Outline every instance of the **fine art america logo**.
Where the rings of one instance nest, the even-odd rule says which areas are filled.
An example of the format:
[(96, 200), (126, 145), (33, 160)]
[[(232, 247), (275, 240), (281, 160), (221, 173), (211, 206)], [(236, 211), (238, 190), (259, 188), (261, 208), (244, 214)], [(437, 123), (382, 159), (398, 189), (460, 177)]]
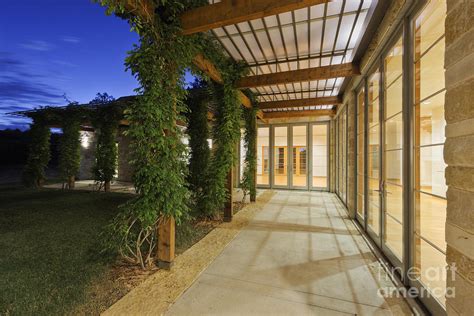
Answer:
[[(455, 298), (455, 287), (447, 287), (445, 282), (449, 279), (454, 282), (457, 268), (455, 262), (449, 266), (443, 267), (429, 267), (423, 270), (418, 267), (412, 267), (407, 271), (406, 278), (410, 281), (417, 281), (427, 285), (427, 288), (421, 287), (420, 288), (414, 287), (405, 288), (404, 286), (398, 287), (390, 282), (382, 283), (383, 285), (379, 289), (377, 294), (381, 297), (388, 298), (401, 298), (425, 298), (434, 297), (438, 299), (442, 297), (451, 298)], [(390, 281), (395, 275), (402, 275), (402, 268), (391, 268), (387, 273), (384, 269), (380, 269), (379, 272), (378, 279)]]

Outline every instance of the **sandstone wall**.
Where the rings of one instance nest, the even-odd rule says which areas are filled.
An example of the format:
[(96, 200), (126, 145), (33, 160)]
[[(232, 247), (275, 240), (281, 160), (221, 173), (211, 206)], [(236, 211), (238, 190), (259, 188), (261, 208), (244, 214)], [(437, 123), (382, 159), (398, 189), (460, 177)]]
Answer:
[(447, 298), (447, 309), (449, 315), (467, 315), (472, 314), (474, 298), (474, 22), (474, 0), (447, 0), (446, 32), (445, 75), (446, 89), (445, 100), (446, 138), (444, 157), (447, 167), (445, 175), (448, 187), (447, 196), (447, 220), (446, 224), (447, 264), (455, 263), (457, 268), (454, 278), (448, 277), (448, 287), (456, 287), (455, 298)]

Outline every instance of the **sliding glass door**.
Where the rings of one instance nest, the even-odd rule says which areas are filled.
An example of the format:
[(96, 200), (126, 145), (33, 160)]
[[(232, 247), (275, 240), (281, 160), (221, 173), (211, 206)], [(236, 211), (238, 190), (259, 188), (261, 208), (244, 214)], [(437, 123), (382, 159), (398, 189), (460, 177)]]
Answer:
[(321, 122), (319, 123), (310, 123), (282, 124), (258, 127), (257, 144), (257, 186), (262, 187), (311, 190), (328, 190), (329, 180), (328, 174), (329, 166), (329, 148), (328, 144), (329, 134), (329, 126), (328, 122)]
[[(441, 306), (445, 305), (446, 278), (441, 277), (435, 278), (429, 276), (434, 272), (441, 275), (446, 270), (446, 249), (445, 234), (446, 212), (446, 186), (444, 177), (445, 165), (443, 155), (445, 136), (444, 102), (445, 98), (444, 65), (445, 39), (444, 21), (446, 14), (446, 3), (442, 1), (430, 1), (414, 18), (412, 24), (414, 37), (413, 42), (414, 47), (412, 59), (413, 73), (413, 119), (414, 131), (412, 140), (414, 145), (413, 176), (413, 217), (414, 224), (413, 253), (414, 257), (412, 264), (419, 272), (419, 286), (427, 288)], [(425, 299), (425, 303), (433, 305)]]
[(273, 177), (272, 182), (274, 187), (287, 188), (288, 186), (289, 172), (288, 145), (289, 141), (288, 140), (288, 126), (275, 126), (273, 129)]
[(259, 127), (257, 131), (257, 185), (261, 187), (270, 187), (270, 127)]
[(307, 145), (308, 141), (307, 124), (303, 125), (291, 125), (291, 144), (292, 148), (291, 167), (291, 188), (298, 189), (307, 189), (308, 185), (308, 147)]
[(394, 264), (401, 266), (403, 258), (403, 203), (404, 199), (403, 190), (403, 132), (404, 128), (403, 119), (403, 46), (402, 37), (400, 36), (394, 45), (390, 48), (383, 61), (383, 127), (382, 131), (383, 143), (382, 159), (383, 163), (382, 171), (383, 175), (382, 183), (383, 215), (383, 245), (387, 254), (391, 257)]
[(311, 131), (311, 175), (312, 173), (311, 182), (311, 188), (313, 189), (328, 190), (328, 126), (327, 122), (322, 124), (314, 124), (310, 125)]
[[(444, 314), (446, 287), (446, 244), (445, 240), (446, 202), (445, 163), (443, 157), (446, 124), (444, 116), (445, 96), (444, 67), (446, 2), (437, 0), (431, 0), (419, 4), (392, 39), (391, 43), (373, 67), (357, 92), (356, 131), (356, 160), (357, 170), (356, 217), (390, 262), (404, 278), (405, 286), (417, 287), (420, 299), (432, 314)], [(342, 147), (336, 145), (337, 162), (343, 156)], [(342, 133), (341, 122), (336, 119), (337, 133)], [(337, 184), (337, 191), (340, 195), (342, 186)]]
[(368, 132), (367, 157), (368, 161), (367, 171), (368, 191), (367, 216), (367, 226), (369, 230), (375, 237), (376, 240), (380, 234), (381, 194), (381, 172), (380, 167), (381, 163), (380, 136), (380, 102), (379, 93), (380, 88), (379, 84), (380, 80), (380, 74), (378, 69), (369, 77), (368, 84), (368, 124), (367, 128)]

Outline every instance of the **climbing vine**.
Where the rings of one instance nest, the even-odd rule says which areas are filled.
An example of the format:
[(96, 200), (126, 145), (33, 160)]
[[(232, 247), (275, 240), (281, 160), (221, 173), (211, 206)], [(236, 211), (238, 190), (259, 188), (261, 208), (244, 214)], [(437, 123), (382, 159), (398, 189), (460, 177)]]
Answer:
[[(140, 35), (140, 44), (135, 46), (126, 59), (126, 65), (138, 81), (140, 86), (136, 91), (139, 96), (136, 100), (125, 112), (125, 117), (129, 122), (130, 126), (126, 133), (131, 138), (132, 164), (134, 168), (134, 183), (138, 195), (120, 208), (122, 210), (111, 225), (111, 244), (117, 246), (123, 258), (133, 263), (139, 264), (144, 268), (151, 266), (157, 243), (157, 227), (162, 219), (172, 217), (178, 222), (188, 211), (187, 201), (189, 197), (185, 180), (187, 167), (184, 157), (185, 147), (181, 140), (182, 133), (175, 122), (186, 119), (180, 114), (187, 110), (183, 102), (186, 95), (183, 80), (185, 70), (190, 64), (196, 53), (196, 36), (182, 36), (178, 18), (182, 12), (196, 3), (196, 1), (161, 0), (156, 2), (158, 6), (151, 26), (133, 16), (128, 18), (132, 28)], [(112, 1), (102, 1), (103, 4), (112, 4), (119, 13), (124, 11), (120, 7), (120, 2)]]
[(31, 138), (29, 148), (29, 152), (26, 165), (23, 174), (23, 183), (27, 186), (40, 187), (43, 185), (45, 178), (45, 170), (50, 159), (50, 129), (47, 124), (47, 120), (44, 113), (38, 112), (32, 115), (33, 122), (32, 122), (29, 133)]
[(251, 201), (255, 201), (256, 194), (255, 179), (257, 164), (256, 142), (257, 136), (257, 131), (256, 116), (258, 108), (254, 106), (254, 107), (245, 109), (244, 112), (245, 132), (244, 139), (246, 150), (243, 177), (241, 183), (241, 187), (243, 191), (243, 201), (245, 201), (247, 195), (250, 193)]
[(102, 94), (99, 93), (95, 99), (89, 103), (96, 106), (93, 116), (93, 122), (96, 132), (96, 141), (95, 162), (93, 168), (94, 179), (99, 185), (99, 191), (103, 188), (107, 193), (110, 189), (110, 184), (115, 174), (117, 162), (117, 151), (116, 140), (119, 120), (122, 116), (121, 107), (108, 105), (115, 99), (112, 97), (107, 95), (106, 93)]
[(62, 134), (59, 145), (59, 169), (60, 175), (63, 181), (63, 187), (70, 189), (74, 188), (75, 177), (79, 170), (80, 162), (80, 126), (82, 118), (82, 113), (81, 108), (78, 107), (77, 103), (72, 103), (64, 109), (62, 117)]
[[(201, 50), (203, 56), (216, 66), (222, 78), (223, 83), (216, 83), (208, 78), (205, 73), (200, 75), (208, 80), (212, 97), (213, 110), (215, 117), (212, 130), (213, 146), (215, 146), (210, 164), (208, 191), (206, 199), (207, 204), (206, 208), (210, 213), (209, 215), (215, 216), (222, 208), (229, 195), (227, 185), (227, 177), (237, 159), (236, 146), (240, 138), (241, 101), (240, 99), (239, 90), (235, 88), (235, 82), (246, 74), (247, 70), (243, 63), (237, 63), (229, 58), (222, 52), (222, 48), (216, 40), (202, 33), (200, 38)], [(200, 73), (199, 69), (194, 71)]]
[(209, 146), (208, 140), (210, 136), (208, 119), (209, 89), (208, 85), (203, 81), (198, 81), (194, 84), (187, 101), (188, 111), (187, 115), (188, 121), (187, 134), (189, 137), (189, 172), (187, 180), (193, 197), (193, 212), (196, 217), (205, 217), (211, 215), (212, 211), (207, 208), (208, 204), (206, 200), (208, 194), (209, 178), (209, 165), (211, 157), (211, 152)]
[(183, 80), (185, 69), (190, 68), (210, 82), (209, 78), (194, 67), (192, 61), (196, 55), (201, 54), (215, 65), (222, 77), (223, 82), (218, 84), (212, 83), (211, 88), (214, 106), (215, 120), (212, 131), (214, 151), (211, 158), (207, 188), (203, 200), (206, 204), (203, 209), (210, 210), (214, 213), (221, 209), (227, 196), (226, 178), (236, 158), (235, 146), (240, 136), (241, 105), (238, 91), (233, 85), (243, 74), (243, 67), (229, 59), (223, 52), (218, 43), (207, 34), (183, 35), (180, 26), (180, 17), (183, 12), (194, 7), (207, 4), (208, 0), (156, 0), (152, 2), (156, 8), (151, 13), (144, 2), (139, 0), (95, 0), (108, 7), (107, 12), (116, 14), (128, 20), (133, 30), (139, 34), (140, 42), (129, 54), (126, 60), (126, 66), (138, 80), (140, 86), (136, 91), (139, 96), (136, 101), (125, 111), (125, 115), (130, 124), (127, 134), (131, 138), (134, 173), (134, 182), (138, 195), (133, 199), (121, 207), (121, 212), (110, 226), (110, 235), (109, 246), (117, 247), (124, 258), (131, 262), (140, 264), (144, 268), (151, 265), (157, 238), (156, 229), (162, 219), (172, 217), (178, 221), (189, 212), (187, 202), (190, 198), (186, 182), (186, 162), (184, 158), (185, 147), (181, 142), (181, 132), (175, 123), (179, 120), (185, 120), (181, 113), (186, 113), (187, 108), (183, 101), (186, 96)]

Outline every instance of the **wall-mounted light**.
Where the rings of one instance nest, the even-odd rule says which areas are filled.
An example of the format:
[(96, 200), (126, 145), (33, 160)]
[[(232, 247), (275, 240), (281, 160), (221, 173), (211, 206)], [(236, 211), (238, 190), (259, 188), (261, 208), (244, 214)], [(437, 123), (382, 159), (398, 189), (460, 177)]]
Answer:
[(81, 131), (81, 146), (86, 149), (89, 147), (90, 143), (90, 137), (89, 133), (85, 131)]

